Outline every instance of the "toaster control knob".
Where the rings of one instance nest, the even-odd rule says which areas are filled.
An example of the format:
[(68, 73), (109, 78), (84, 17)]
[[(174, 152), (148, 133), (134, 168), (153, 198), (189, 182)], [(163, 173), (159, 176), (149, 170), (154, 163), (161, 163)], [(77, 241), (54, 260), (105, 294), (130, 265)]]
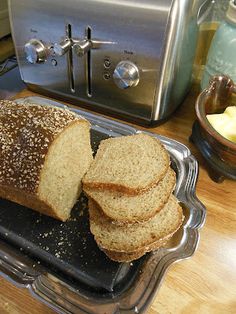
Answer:
[(114, 71), (113, 76), (114, 81), (117, 86), (122, 89), (127, 89), (127, 88), (136, 86), (139, 82), (139, 70), (137, 66), (133, 63), (127, 60), (128, 61), (123, 61), (119, 62)]
[(53, 50), (55, 54), (59, 56), (63, 56), (64, 54), (68, 52), (68, 51), (71, 47), (72, 45), (71, 40), (67, 39), (69, 40), (65, 40), (59, 44), (57, 43), (56, 42), (53, 46)]
[(40, 41), (36, 39), (31, 39), (30, 41), (25, 44), (24, 49), (26, 56), (26, 58), (28, 62), (33, 64), (45, 62), (47, 58), (47, 50), (43, 43)]

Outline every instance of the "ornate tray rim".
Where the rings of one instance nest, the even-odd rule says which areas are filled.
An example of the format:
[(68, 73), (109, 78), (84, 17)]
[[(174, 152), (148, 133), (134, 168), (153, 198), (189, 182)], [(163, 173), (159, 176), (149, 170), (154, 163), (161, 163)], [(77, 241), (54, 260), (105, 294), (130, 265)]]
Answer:
[[(45, 303), (59, 313), (118, 313), (141, 313), (145, 311), (150, 304), (162, 282), (165, 274), (170, 265), (178, 261), (189, 258), (193, 255), (197, 248), (200, 236), (199, 229), (204, 225), (206, 214), (206, 207), (200, 202), (195, 193), (198, 174), (198, 165), (197, 161), (186, 146), (174, 140), (147, 131), (143, 131), (119, 122), (114, 121), (92, 113), (70, 107), (69, 109), (75, 112), (89, 120), (93, 129), (100, 131), (105, 130), (112, 136), (126, 135), (141, 132), (149, 134), (160, 139), (167, 149), (175, 163), (179, 175), (176, 186), (175, 193), (180, 201), (189, 208), (189, 216), (183, 228), (183, 234), (180, 242), (176, 247), (170, 248), (162, 248), (148, 256), (142, 271), (136, 279), (132, 286), (120, 295), (108, 298), (102, 298), (88, 297), (84, 294), (82, 289), (76, 289), (51, 274), (42, 265), (36, 265), (30, 258), (23, 256), (20, 251), (0, 240), (0, 274), (4, 277), (12, 282), (17, 286), (23, 287), (27, 287), (34, 297)], [(60, 103), (41, 97), (35, 96), (17, 99), (18, 102), (29, 102), (66, 107), (66, 106)]]

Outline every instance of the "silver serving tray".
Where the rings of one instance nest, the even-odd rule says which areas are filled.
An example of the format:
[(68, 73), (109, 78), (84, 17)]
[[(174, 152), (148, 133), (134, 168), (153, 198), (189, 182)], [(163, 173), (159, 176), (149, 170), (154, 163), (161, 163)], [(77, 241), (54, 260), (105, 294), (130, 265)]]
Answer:
[[(84, 293), (83, 287), (79, 288), (69, 284), (60, 279), (43, 266), (35, 263), (32, 259), (22, 254), (20, 250), (8, 244), (4, 241), (0, 239), (0, 269), (2, 276), (11, 281), (17, 286), (22, 287), (27, 287), (33, 296), (45, 303), (59, 313), (91, 313), (95, 314), (110, 313), (141, 313), (145, 311), (153, 299), (160, 285), (169, 266), (175, 262), (191, 257), (196, 250), (199, 240), (199, 230), (203, 225), (205, 220), (206, 210), (204, 206), (197, 198), (195, 192), (198, 173), (198, 163), (186, 146), (172, 139), (144, 131), (149, 134), (160, 139), (168, 151), (171, 157), (172, 165), (176, 172), (177, 176), (177, 181), (175, 194), (184, 207), (185, 220), (182, 228), (165, 247), (147, 255), (141, 270), (133, 282), (131, 286), (121, 293), (117, 295), (111, 293), (106, 295), (88, 294)], [(69, 108), (87, 119), (91, 122), (92, 129), (113, 137), (144, 132), (130, 126), (81, 110)], [(64, 107), (64, 105), (54, 101), (39, 97), (18, 98), (17, 102), (22, 103), (35, 103)]]

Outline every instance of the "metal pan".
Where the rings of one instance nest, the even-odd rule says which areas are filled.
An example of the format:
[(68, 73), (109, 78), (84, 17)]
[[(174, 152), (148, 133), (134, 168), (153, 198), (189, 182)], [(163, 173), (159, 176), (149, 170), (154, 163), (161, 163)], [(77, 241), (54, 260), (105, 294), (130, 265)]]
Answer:
[[(181, 229), (165, 247), (147, 255), (132, 263), (118, 263), (110, 261), (98, 248), (89, 231), (86, 197), (82, 196), (72, 212), (72, 219), (66, 223), (62, 223), (51, 218), (39, 214), (31, 210), (5, 200), (0, 200), (0, 269), (5, 277), (12, 279), (15, 283), (27, 286), (34, 295), (57, 311), (63, 313), (118, 313), (142, 313), (150, 303), (160, 285), (166, 271), (172, 263), (190, 257), (196, 249), (199, 239), (199, 228), (203, 225), (205, 218), (205, 208), (195, 195), (195, 189), (198, 172), (197, 162), (187, 147), (180, 143), (165, 137), (145, 132), (160, 139), (170, 153), (172, 166), (176, 173), (177, 179), (175, 194), (182, 204), (184, 210), (185, 220)], [(121, 123), (76, 109), (70, 109), (90, 120), (92, 128), (91, 139), (94, 151), (102, 139), (112, 136), (119, 136), (133, 134), (141, 131)], [(59, 103), (39, 97), (29, 97), (22, 99), (17, 99), (18, 102), (30, 102), (48, 105), (63, 106)]]

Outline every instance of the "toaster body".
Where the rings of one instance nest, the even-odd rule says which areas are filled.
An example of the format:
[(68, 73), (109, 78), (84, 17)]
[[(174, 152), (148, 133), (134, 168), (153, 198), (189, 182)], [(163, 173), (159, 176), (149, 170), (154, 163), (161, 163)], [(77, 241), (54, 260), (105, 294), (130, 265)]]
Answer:
[(22, 80), (32, 89), (67, 101), (109, 114), (116, 114), (125, 119), (129, 119), (148, 124), (164, 119), (170, 115), (182, 101), (191, 83), (191, 76), (197, 38), (197, 13), (199, 6), (198, 1), (186, 0), (149, 0), (145, 1), (123, 0), (118, 1), (110, 0), (10, 0), (9, 7), (12, 32)]

